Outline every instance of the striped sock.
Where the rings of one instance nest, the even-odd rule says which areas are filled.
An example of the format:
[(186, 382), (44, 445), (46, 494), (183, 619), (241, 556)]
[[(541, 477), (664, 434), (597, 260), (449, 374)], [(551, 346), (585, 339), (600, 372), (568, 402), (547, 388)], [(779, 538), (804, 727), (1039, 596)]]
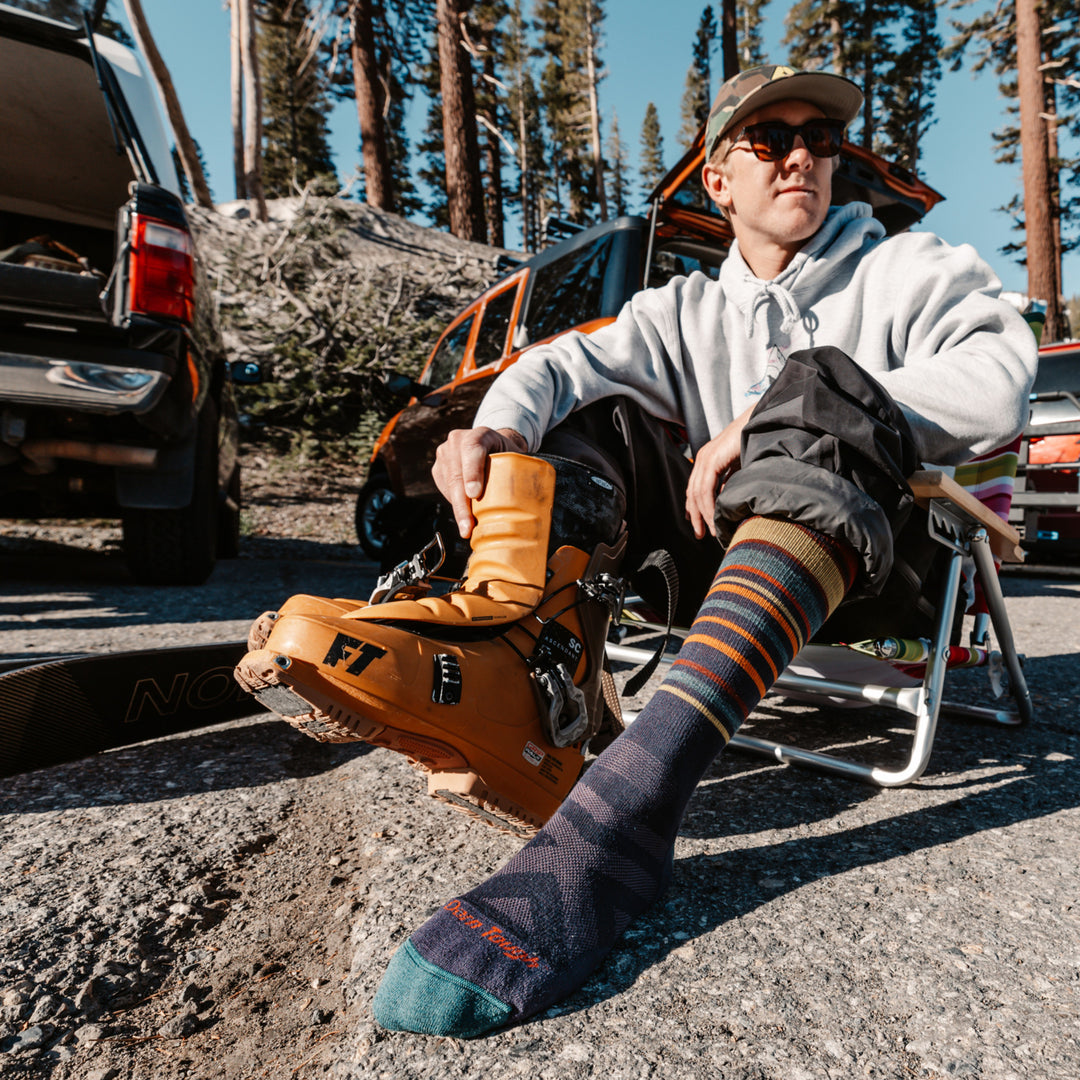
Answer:
[(375, 1020), (388, 1029), (471, 1037), (535, 1014), (581, 986), (632, 920), (653, 905), (670, 880), (675, 838), (687, 804), (705, 770), (793, 656), (837, 606), (855, 576), (855, 556), (849, 549), (801, 525), (773, 519), (751, 518), (739, 528), (676, 661), (664, 682), (632, 726), (603, 752), (542, 831), (489, 880), (448, 904), (413, 934), (392, 959), (374, 1001)]

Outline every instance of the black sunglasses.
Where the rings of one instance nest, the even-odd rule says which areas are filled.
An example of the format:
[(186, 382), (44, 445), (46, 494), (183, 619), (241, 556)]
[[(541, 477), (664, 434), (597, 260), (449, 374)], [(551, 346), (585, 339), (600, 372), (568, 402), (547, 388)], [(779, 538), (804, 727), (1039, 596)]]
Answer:
[(772, 120), (751, 124), (744, 127), (735, 140), (735, 145), (745, 139), (750, 143), (749, 148), (759, 160), (772, 162), (784, 159), (793, 149), (796, 136), (800, 136), (809, 152), (815, 157), (821, 158), (837, 156), (841, 151), (845, 125), (839, 120), (827, 118), (809, 120), (798, 127), (779, 120)]

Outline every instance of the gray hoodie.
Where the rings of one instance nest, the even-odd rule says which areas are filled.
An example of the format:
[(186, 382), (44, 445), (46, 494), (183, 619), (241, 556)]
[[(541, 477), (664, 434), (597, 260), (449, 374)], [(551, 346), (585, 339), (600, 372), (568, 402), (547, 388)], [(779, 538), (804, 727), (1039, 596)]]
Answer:
[(1037, 358), (1035, 339), (1023, 318), (999, 296), (1000, 282), (971, 246), (952, 247), (930, 233), (904, 233), (888, 239), (866, 203), (831, 209), (821, 228), (776, 279), (754, 277), (735, 242), (716, 282), (697, 272), (635, 295), (610, 325), (587, 336), (575, 331), (529, 350), (494, 382), (476, 417), (474, 425), (518, 430), (535, 451), (544, 434), (576, 408), (618, 393), (633, 398), (654, 416), (684, 424), (695, 452), (761, 396), (793, 350), (831, 345), (845, 352), (884, 386), (908, 417), (924, 461), (950, 465), (1005, 444), (1024, 428)]

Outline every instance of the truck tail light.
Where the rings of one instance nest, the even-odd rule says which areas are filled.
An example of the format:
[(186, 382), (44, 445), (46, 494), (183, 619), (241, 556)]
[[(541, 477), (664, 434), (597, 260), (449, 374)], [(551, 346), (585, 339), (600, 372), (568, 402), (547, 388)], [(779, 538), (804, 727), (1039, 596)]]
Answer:
[(130, 266), (130, 309), (134, 313), (173, 318), (189, 325), (194, 319), (194, 253), (190, 235), (184, 230), (141, 215), (134, 216)]

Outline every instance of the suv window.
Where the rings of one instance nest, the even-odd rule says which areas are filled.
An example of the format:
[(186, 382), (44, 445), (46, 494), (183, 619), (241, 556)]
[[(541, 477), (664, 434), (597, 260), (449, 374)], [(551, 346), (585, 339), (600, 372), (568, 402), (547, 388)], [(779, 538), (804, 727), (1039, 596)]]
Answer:
[(701, 271), (714, 280), (718, 280), (720, 267), (724, 252), (716, 249), (710, 253), (698, 249), (700, 245), (681, 245), (677, 243), (655, 251), (649, 270), (648, 287), (660, 287), (676, 276), (686, 276), (695, 271)]
[(536, 342), (596, 318), (603, 306), (604, 279), (614, 246), (614, 235), (607, 235), (585, 250), (578, 249), (536, 270), (525, 321), (529, 344)]
[(422, 380), (425, 385), (435, 388), (445, 385), (453, 379), (463, 359), (469, 336), (475, 317), (472, 315), (446, 334), (439, 346)]
[(511, 287), (489, 300), (485, 307), (474, 348), (474, 359), (477, 369), (496, 361), (503, 355), (517, 291), (516, 287)]

